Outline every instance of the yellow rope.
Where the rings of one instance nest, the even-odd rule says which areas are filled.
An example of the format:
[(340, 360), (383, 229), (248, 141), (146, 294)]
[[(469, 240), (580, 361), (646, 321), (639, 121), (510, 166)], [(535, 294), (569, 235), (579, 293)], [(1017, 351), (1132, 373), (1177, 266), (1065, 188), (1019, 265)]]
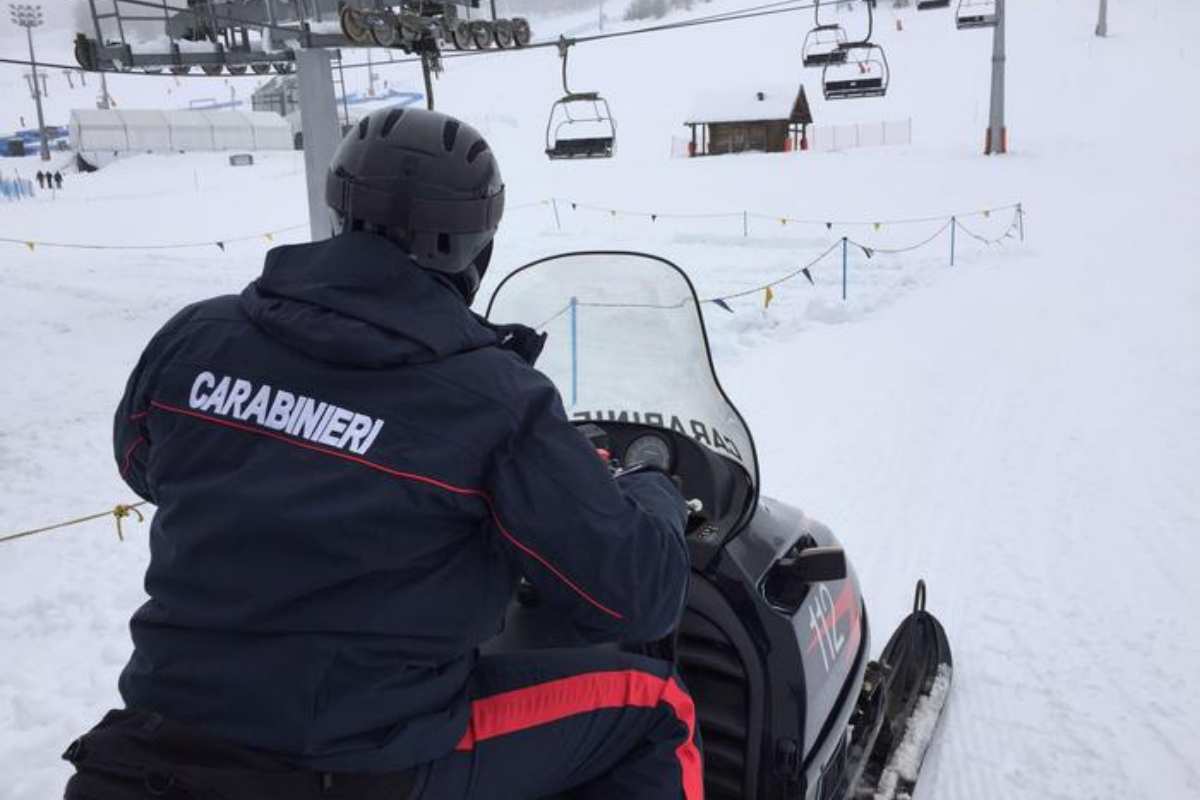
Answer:
[(135, 516), (139, 522), (144, 522), (144, 517), (139, 507), (147, 504), (145, 500), (131, 504), (118, 504), (113, 509), (81, 517), (52, 525), (11, 534), (0, 537), (0, 543), (6, 542), (83, 523), (110, 516), (115, 519), (118, 538), (123, 541), (123, 535), (122, 520), (131, 516)]

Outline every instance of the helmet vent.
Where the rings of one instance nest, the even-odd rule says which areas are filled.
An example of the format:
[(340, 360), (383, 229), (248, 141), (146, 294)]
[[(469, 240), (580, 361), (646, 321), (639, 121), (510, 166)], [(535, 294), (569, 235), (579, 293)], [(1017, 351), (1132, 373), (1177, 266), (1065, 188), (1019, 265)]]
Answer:
[(479, 155), (490, 149), (486, 141), (482, 139), (479, 139), (473, 144), (467, 152), (466, 159), (468, 163), (473, 163)]
[(451, 120), (446, 122), (443, 131), (443, 144), (446, 151), (449, 152), (453, 150), (455, 141), (459, 130), (460, 124), (456, 121)]
[(370, 117), (364, 117), (358, 125), (358, 138), (361, 140), (365, 139), (367, 135), (370, 121)]
[(387, 137), (391, 131), (404, 114), (404, 108), (394, 108), (387, 114), (380, 132), (380, 138)]

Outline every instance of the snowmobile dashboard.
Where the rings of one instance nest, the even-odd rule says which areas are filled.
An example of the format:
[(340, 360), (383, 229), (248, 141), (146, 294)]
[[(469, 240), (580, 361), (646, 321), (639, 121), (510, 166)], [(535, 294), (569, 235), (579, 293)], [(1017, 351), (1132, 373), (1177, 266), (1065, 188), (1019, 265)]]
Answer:
[[(720, 455), (691, 437), (668, 429), (626, 422), (592, 420), (581, 427), (592, 442), (608, 451), (622, 467), (629, 468), (639, 464), (647, 464), (679, 478), (681, 491), (687, 499), (699, 499), (703, 508), (694, 515), (688, 534), (708, 541), (719, 542), (732, 532), (745, 515), (746, 507), (754, 498), (753, 486), (746, 471), (732, 459)], [(594, 433), (597, 429), (605, 435), (605, 441), (597, 442)]]

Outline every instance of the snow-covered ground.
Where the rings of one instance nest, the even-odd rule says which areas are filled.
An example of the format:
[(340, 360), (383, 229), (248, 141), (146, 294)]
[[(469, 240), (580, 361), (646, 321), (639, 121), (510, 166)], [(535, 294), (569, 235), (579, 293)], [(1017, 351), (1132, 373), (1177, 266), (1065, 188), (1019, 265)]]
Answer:
[[(1141, 10), (1114, 5), (1109, 40), (1093, 38), (1095, 0), (1010, 3), (1008, 97), (1011, 155), (990, 159), (979, 156), (986, 120), (990, 35), (954, 30), (950, 13), (881, 9), (880, 35), (895, 74), (888, 99), (823, 103), (817, 73), (799, 69), (799, 43), (810, 18), (799, 14), (580, 46), (572, 53), (572, 87), (605, 91), (619, 122), (618, 157), (609, 163), (547, 163), (541, 154), (546, 113), (560, 91), (554, 50), (452, 61), (437, 87), (439, 106), (484, 128), (501, 158), (511, 200), (490, 280), (530, 259), (562, 250), (602, 247), (646, 250), (677, 260), (707, 297), (752, 288), (794, 270), (843, 236), (884, 248), (919, 242), (941, 223), (874, 226), (873, 221), (942, 215), (1024, 203), (1027, 238), (988, 246), (960, 233), (953, 269), (946, 236), (912, 253), (866, 257), (852, 250), (846, 303), (836, 256), (813, 267), (814, 287), (800, 278), (780, 285), (768, 310), (758, 293), (706, 311), (722, 379), (757, 435), (765, 492), (796, 502), (839, 532), (858, 569), (878, 633), (903, 615), (916, 577), (924, 577), (955, 649), (954, 687), (918, 793), (925, 798), (1200, 797), (1200, 698), (1189, 677), (1199, 673), (1200, 463), (1200, 152), (1193, 82), (1200, 60), (1189, 33), (1200, 25), (1200, 6), (1187, 0), (1160, 0)], [(300, 241), (306, 217), (301, 157), (281, 152), (236, 169), (218, 155), (140, 157), (69, 181), (60, 195), (1, 207), (0, 275), (0, 535), (92, 512), (132, 498), (117, 477), (110, 451), (110, 414), (143, 343), (176, 308), (199, 297), (238, 290), (255, 275), (271, 242)], [(129, 526), (123, 544), (103, 521), (0, 546), (0, 798), (54, 798), (67, 772), (56, 758), (67, 742), (119, 701), (114, 684), (129, 651), (126, 619), (142, 598), (146, 526)], [(913, 146), (841, 152), (674, 160), (667, 157), (695, 96), (710, 87), (785, 83), (804, 80), (818, 124), (913, 119)], [(171, 78), (115, 77), (109, 87), (125, 107), (180, 104)], [(28, 249), (24, 241), (111, 245), (196, 243), (180, 250)], [(999, 237), (1012, 219), (1001, 212), (962, 220), (976, 234)], [(0, 69), (2, 96), (27, 105), (17, 68)], [(419, 75), (409, 66), (383, 67), (392, 86), (419, 89)], [(728, 213), (717, 219), (614, 215), (584, 205), (659, 214)], [(226, 93), (221, 80), (181, 82), (196, 96)], [(861, 221), (860, 226), (781, 223), (778, 218)], [(0, 170), (33, 172), (39, 162), (0, 160)], [(693, 15), (749, 4), (726, 0), (694, 8)], [(757, 213), (744, 237), (741, 211)]]

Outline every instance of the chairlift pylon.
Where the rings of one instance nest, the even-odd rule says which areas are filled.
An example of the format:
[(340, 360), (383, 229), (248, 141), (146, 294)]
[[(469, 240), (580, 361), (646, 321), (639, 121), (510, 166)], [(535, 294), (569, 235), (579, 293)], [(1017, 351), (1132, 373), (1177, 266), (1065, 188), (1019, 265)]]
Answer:
[(582, 158), (612, 158), (615, 148), (616, 126), (607, 100), (597, 92), (572, 92), (568, 84), (568, 52), (574, 41), (560, 36), (558, 48), (562, 64), (562, 79), (564, 96), (555, 102), (552, 106), (546, 129), (546, 154), (551, 160)]
[(845, 60), (846, 53), (840, 46), (847, 42), (846, 33), (839, 23), (822, 23), (820, 15), (820, 0), (814, 0), (814, 13), (815, 27), (808, 32), (802, 47), (802, 62), (805, 67), (821, 67), (830, 63), (840, 63)]
[(959, 0), (956, 15), (956, 24), (958, 29), (963, 30), (997, 27), (999, 16), (996, 0)]
[(867, 3), (868, 27), (866, 35), (863, 39), (839, 44), (838, 49), (844, 54), (840, 60), (826, 62), (822, 74), (822, 88), (826, 100), (882, 97), (886, 95), (890, 82), (890, 69), (884, 48), (873, 41), (873, 3)]

